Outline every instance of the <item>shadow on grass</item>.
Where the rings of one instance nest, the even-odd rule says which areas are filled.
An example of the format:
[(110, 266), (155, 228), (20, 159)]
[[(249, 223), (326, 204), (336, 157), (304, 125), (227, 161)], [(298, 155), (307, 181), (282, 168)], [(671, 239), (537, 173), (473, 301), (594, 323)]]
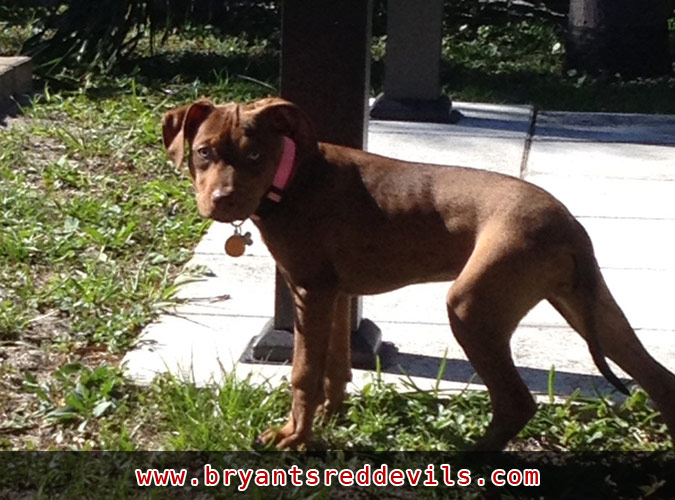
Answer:
[(279, 78), (280, 65), (278, 52), (270, 51), (259, 55), (235, 54), (202, 53), (192, 52), (168, 53), (126, 61), (119, 69), (128, 74), (135, 74), (148, 83), (183, 81), (192, 81), (197, 79), (203, 83), (218, 83), (228, 76), (243, 75), (248, 78), (276, 86)]
[[(94, 83), (86, 88), (86, 96), (91, 99), (106, 99), (129, 94), (131, 79), (153, 91), (171, 94), (180, 93), (182, 87), (187, 93), (191, 91), (198, 94), (212, 92), (216, 88), (227, 93), (249, 95), (254, 98), (278, 93), (279, 83), (279, 55), (277, 51), (272, 50), (258, 55), (234, 54), (225, 55), (212, 52), (168, 52), (152, 56), (135, 58), (120, 62), (114, 72), (109, 75), (94, 76)], [(65, 73), (55, 77), (46, 77), (37, 72), (34, 87), (41, 88), (47, 84), (51, 92), (60, 91), (74, 92), (82, 87), (82, 77), (75, 74)]]

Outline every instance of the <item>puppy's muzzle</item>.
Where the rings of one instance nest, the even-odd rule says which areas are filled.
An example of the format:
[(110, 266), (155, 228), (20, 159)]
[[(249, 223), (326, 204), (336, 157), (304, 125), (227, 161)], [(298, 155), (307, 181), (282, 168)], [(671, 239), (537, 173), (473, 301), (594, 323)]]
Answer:
[(212, 215), (213, 219), (225, 222), (236, 219), (234, 212), (236, 212), (236, 203), (231, 189), (216, 189), (211, 193)]

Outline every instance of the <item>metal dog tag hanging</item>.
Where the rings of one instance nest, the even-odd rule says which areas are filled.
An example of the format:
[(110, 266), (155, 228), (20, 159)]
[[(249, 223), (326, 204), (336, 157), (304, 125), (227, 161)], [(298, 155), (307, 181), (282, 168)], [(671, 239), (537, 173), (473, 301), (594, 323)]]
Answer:
[(225, 245), (225, 251), (229, 256), (238, 257), (244, 254), (246, 246), (252, 245), (251, 233), (249, 231), (242, 235), (241, 228), (241, 222), (239, 225), (231, 224), (235, 227), (234, 234), (227, 239)]

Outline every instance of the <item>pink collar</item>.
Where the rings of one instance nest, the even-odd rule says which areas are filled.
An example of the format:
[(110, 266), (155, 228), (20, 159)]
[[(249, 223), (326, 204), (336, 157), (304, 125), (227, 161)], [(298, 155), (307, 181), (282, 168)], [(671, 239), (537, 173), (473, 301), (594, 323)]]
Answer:
[(283, 138), (284, 143), (284, 147), (274, 180), (271, 188), (267, 195), (268, 198), (277, 203), (281, 201), (281, 197), (292, 173), (295, 161), (296, 145), (294, 141), (285, 135)]
[(282, 199), (283, 193), (290, 179), (294, 168), (296, 156), (296, 145), (294, 141), (285, 135), (283, 139), (284, 144), (282, 153), (272, 185), (263, 199), (255, 214), (251, 216), (255, 221), (265, 217), (273, 204), (279, 203)]

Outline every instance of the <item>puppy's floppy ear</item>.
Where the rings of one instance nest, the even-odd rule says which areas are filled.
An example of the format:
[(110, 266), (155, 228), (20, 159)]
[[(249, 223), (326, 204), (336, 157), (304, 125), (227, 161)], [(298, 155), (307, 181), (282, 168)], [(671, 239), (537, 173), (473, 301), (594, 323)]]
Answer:
[(201, 99), (192, 104), (175, 108), (164, 114), (162, 125), (163, 142), (169, 156), (172, 160), (177, 169), (182, 164), (185, 153), (185, 141), (191, 143), (199, 127), (214, 108), (213, 103), (207, 99)]
[(311, 150), (316, 148), (317, 140), (314, 129), (308, 117), (299, 107), (292, 103), (278, 98), (269, 98), (258, 101), (252, 105), (252, 110), (253, 116), (249, 126), (256, 129), (261, 128), (271, 129), (280, 134), (291, 138), (305, 151)]

